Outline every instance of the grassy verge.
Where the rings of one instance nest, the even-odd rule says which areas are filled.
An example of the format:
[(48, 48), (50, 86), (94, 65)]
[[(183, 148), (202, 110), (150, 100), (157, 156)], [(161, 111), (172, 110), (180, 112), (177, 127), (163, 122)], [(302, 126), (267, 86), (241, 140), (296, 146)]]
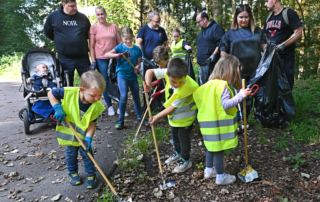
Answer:
[(19, 52), (15, 53), (13, 54), (15, 55), (10, 56), (2, 55), (4, 56), (0, 57), (0, 79), (21, 79), (21, 75), (20, 71), (21, 67), (21, 62), (23, 58), (24, 54)]

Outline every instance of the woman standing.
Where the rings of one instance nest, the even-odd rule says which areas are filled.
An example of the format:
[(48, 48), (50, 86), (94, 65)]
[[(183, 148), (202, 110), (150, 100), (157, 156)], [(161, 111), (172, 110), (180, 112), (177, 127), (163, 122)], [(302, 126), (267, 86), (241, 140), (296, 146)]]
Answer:
[[(236, 9), (232, 23), (231, 27), (222, 38), (220, 44), (219, 50), (221, 51), (221, 56), (222, 56), (228, 53), (237, 57), (242, 64), (241, 75), (241, 79), (245, 79), (247, 85), (248, 81), (249, 83), (250, 78), (257, 68), (259, 64), (261, 57), (261, 51), (263, 51), (266, 43), (266, 38), (261, 28), (257, 27), (254, 20), (250, 6), (247, 4), (243, 5), (239, 5)], [(251, 110), (252, 104), (252, 97), (247, 99), (247, 118), (249, 115)], [(240, 121), (240, 113), (238, 112), (237, 120)], [(241, 109), (243, 109), (242, 101), (241, 103)]]
[(90, 27), (90, 53), (92, 64), (90, 67), (91, 70), (97, 67), (99, 72), (102, 74), (106, 82), (106, 88), (103, 94), (103, 96), (107, 104), (108, 108), (108, 116), (114, 116), (115, 114), (114, 108), (113, 108), (110, 97), (108, 95), (108, 72), (109, 58), (106, 58), (105, 55), (119, 44), (122, 42), (118, 26), (114, 24), (108, 23), (106, 20), (106, 13), (105, 9), (101, 6), (100, 6), (95, 9), (96, 16), (98, 20), (98, 23)]

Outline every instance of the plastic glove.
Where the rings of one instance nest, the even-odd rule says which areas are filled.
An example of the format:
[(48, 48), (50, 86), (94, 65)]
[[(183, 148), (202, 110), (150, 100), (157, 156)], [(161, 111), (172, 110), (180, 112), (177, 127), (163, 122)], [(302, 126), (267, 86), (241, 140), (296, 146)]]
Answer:
[(91, 62), (93, 63), (89, 66), (89, 70), (95, 70), (96, 68), (96, 62)]
[(136, 66), (135, 69), (137, 69), (133, 72), (136, 74), (140, 74), (139, 67), (140, 66)]
[(92, 141), (92, 137), (85, 137), (84, 143), (86, 147), (86, 151), (84, 152), (88, 152), (88, 150), (91, 154), (92, 153), (92, 149), (91, 145)]
[[(286, 46), (284, 45), (286, 44), (282, 45), (279, 49), (276, 50), (280, 53), (282, 53), (284, 50)], [(277, 46), (277, 47), (278, 48), (280, 45)]]
[(152, 87), (156, 87), (155, 86), (159, 87), (162, 81), (162, 79), (159, 79), (153, 82), (152, 83)]
[(192, 49), (191, 48), (187, 50), (189, 52), (187, 53), (192, 53)]
[(66, 114), (62, 107), (60, 103), (58, 103), (54, 105), (53, 108), (55, 112), (53, 118), (60, 122), (63, 122), (66, 115)]
[(155, 99), (161, 96), (163, 94), (161, 93), (163, 92), (159, 91), (150, 96), (153, 98), (154, 99)]
[[(130, 57), (130, 53), (126, 51), (126, 52), (123, 53), (121, 54), (121, 53), (118, 53), (118, 56), (119, 58), (123, 58), (123, 55), (127, 58)], [(122, 54), (124, 54), (122, 55)]]
[(215, 54), (212, 54), (209, 59), (210, 59), (211, 62), (215, 62), (215, 61), (217, 57)]

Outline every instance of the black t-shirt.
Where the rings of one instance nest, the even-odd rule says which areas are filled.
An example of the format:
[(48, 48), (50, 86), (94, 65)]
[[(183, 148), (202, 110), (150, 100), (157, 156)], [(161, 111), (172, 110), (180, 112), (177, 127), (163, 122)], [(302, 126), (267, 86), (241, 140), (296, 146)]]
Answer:
[[(277, 15), (272, 14), (267, 23), (265, 23), (264, 27), (264, 31), (269, 40), (275, 42), (276, 44), (280, 44), (287, 40), (293, 33), (293, 31), (302, 26), (299, 17), (297, 13), (291, 9), (288, 9), (287, 16), (288, 14), (289, 24), (286, 24), (286, 23), (283, 18), (282, 14), (283, 10)], [(295, 45), (294, 43), (289, 46), (284, 48), (285, 49), (281, 55), (283, 57), (293, 57), (294, 59), (294, 53)]]
[(242, 65), (241, 78), (248, 78), (254, 73), (258, 66), (261, 58), (261, 44), (266, 44), (266, 38), (264, 33), (260, 27), (256, 27), (253, 34), (250, 28), (240, 28), (236, 30), (231, 29), (230, 28), (222, 38), (220, 42), (219, 50), (226, 52), (237, 57)]
[[(58, 100), (60, 101), (60, 100), (64, 98), (64, 93), (65, 89), (63, 88), (56, 88), (58, 89), (53, 89), (52, 92), (53, 96)], [(87, 111), (92, 104), (91, 103), (85, 104), (80, 101), (80, 100), (79, 98), (79, 102), (80, 114), (82, 115)], [(96, 119), (91, 122), (97, 122), (97, 119)]]

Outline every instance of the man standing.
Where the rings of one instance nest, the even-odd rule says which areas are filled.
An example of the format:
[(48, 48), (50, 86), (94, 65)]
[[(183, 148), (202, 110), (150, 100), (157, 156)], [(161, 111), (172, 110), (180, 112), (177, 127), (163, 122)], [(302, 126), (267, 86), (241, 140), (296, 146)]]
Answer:
[(83, 14), (77, 11), (77, 5), (76, 0), (62, 0), (62, 3), (58, 9), (59, 10), (52, 13), (48, 16), (44, 26), (44, 34), (50, 39), (54, 41), (55, 47), (58, 54), (58, 58), (64, 70), (69, 70), (69, 76), (70, 86), (73, 86), (74, 74), (75, 68), (80, 76), (85, 72), (86, 72), (90, 65), (90, 62), (88, 54), (88, 33), (91, 25), (87, 17)]
[(143, 53), (143, 56), (147, 59), (151, 61), (153, 57), (152, 53), (154, 49), (155, 48), (160, 45), (164, 45), (168, 50), (169, 48), (167, 43), (168, 39), (165, 30), (161, 27), (159, 26), (160, 24), (161, 19), (159, 13), (156, 11), (152, 11), (149, 15), (149, 22), (148, 24), (141, 27), (138, 34), (137, 39), (137, 46), (139, 46)]
[(294, 75), (295, 53), (295, 42), (302, 37), (302, 23), (299, 18), (296, 12), (291, 9), (285, 8), (281, 5), (281, 0), (265, 0), (265, 5), (269, 11), (273, 11), (268, 17), (264, 26), (264, 31), (267, 37), (267, 39), (278, 44), (280, 44), (287, 40), (294, 33), (298, 31), (298, 34), (279, 49), (280, 57), (282, 59), (284, 70), (288, 80), (291, 89), (293, 89), (294, 81)]
[(197, 62), (200, 66), (199, 75), (199, 79), (198, 83), (201, 85), (207, 82), (209, 75), (214, 68), (209, 69), (209, 67), (207, 59), (211, 56), (211, 63), (215, 63), (219, 56), (219, 52), (218, 48), (220, 43), (220, 41), (225, 32), (223, 28), (212, 19), (210, 21), (208, 14), (204, 12), (202, 12), (197, 15), (196, 20), (197, 24), (201, 29), (198, 35), (196, 40), (197, 46), (197, 51), (196, 55), (197, 59)]

